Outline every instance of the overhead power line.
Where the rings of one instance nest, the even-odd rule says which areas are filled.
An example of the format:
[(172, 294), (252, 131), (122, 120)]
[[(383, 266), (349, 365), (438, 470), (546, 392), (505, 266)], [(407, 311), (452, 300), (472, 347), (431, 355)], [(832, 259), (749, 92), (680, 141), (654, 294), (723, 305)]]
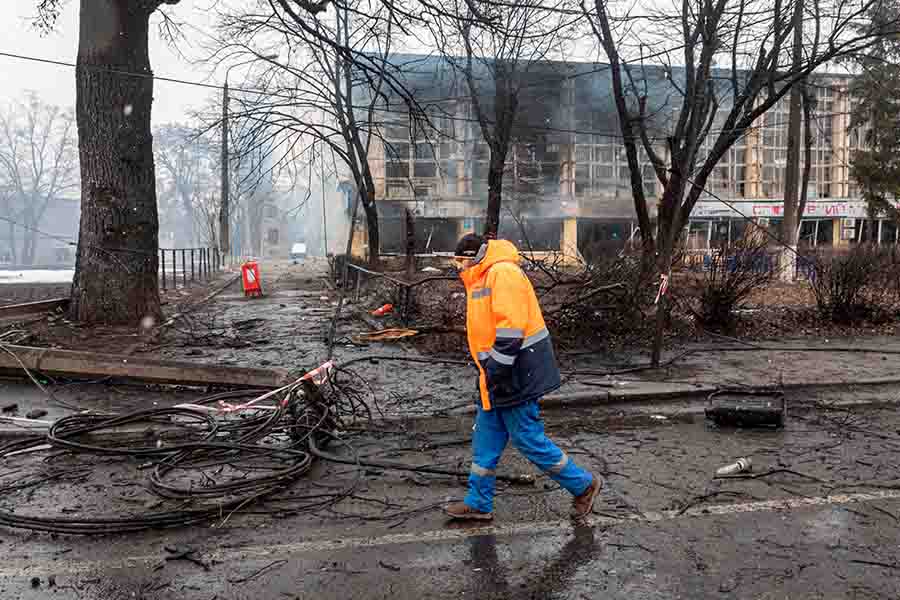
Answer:
[[(219, 91), (223, 89), (222, 85), (139, 72), (134, 72), (121, 69), (92, 65), (87, 68), (109, 73), (132, 77), (151, 78), (155, 80)], [(556, 127), (544, 124), (525, 124), (524, 128), (543, 132), (580, 135), (589, 135), (614, 139), (625, 139), (621, 134), (587, 129)], [(76, 64), (71, 62), (0, 51), (0, 57), (9, 58), (69, 68), (78, 68)], [(297, 101), (297, 96), (268, 90), (229, 86), (230, 91), (273, 98)], [(455, 115), (441, 114), (440, 117), (451, 121), (467, 123), (478, 123), (477, 119)], [(609, 67), (605, 66), (565, 76), (564, 79), (572, 79), (601, 72)], [(409, 110), (375, 107), (376, 112), (409, 116)], [(741, 128), (742, 133), (754, 130), (760, 130), (779, 125), (757, 124), (747, 128)], [(424, 105), (446, 101), (446, 97), (445, 98), (423, 99), (419, 102)], [(650, 136), (651, 141), (665, 141), (667, 136)], [(356, 109), (369, 109), (369, 105), (354, 105)], [(722, 133), (725, 129), (713, 129), (709, 133)], [(666, 53), (657, 53), (656, 57)]]

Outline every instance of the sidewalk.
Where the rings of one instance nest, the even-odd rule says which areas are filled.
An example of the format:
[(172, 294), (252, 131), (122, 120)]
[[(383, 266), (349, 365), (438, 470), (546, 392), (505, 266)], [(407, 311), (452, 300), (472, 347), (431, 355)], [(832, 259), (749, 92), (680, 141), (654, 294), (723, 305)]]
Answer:
[[(665, 368), (604, 377), (602, 374), (648, 363), (647, 356), (616, 356), (613, 361), (601, 355), (559, 356), (560, 364), (565, 374), (563, 388), (546, 399), (548, 407), (560, 402), (600, 403), (659, 400), (686, 397), (704, 397), (719, 387), (741, 386), (764, 387), (796, 387), (855, 384), (878, 380), (900, 383), (900, 339), (889, 337), (787, 341), (765, 343), (783, 350), (758, 349), (726, 340), (711, 346), (694, 346), (666, 353), (663, 362), (690, 350)], [(245, 300), (237, 285), (212, 301), (204, 314), (234, 335), (236, 343), (220, 345), (170, 345), (162, 351), (165, 358), (259, 367), (283, 367), (300, 374), (320, 365), (326, 357), (325, 341), (339, 295), (325, 284), (326, 263), (313, 259), (298, 265), (282, 262), (262, 265), (265, 298)], [(353, 364), (353, 369), (376, 391), (392, 414), (411, 417), (464, 406), (474, 399), (474, 367), (449, 364), (375, 360)], [(427, 359), (411, 342), (373, 343), (366, 347), (349, 344), (349, 338), (369, 330), (369, 325), (353, 314), (368, 313), (372, 307), (346, 303), (336, 336), (335, 360), (337, 365), (374, 354)], [(440, 357), (455, 360), (468, 360), (468, 356), (463, 353)], [(875, 353), (859, 353), (858, 349), (874, 349)]]
[[(664, 368), (603, 376), (649, 362), (646, 356), (561, 355), (559, 359), (565, 382), (559, 391), (545, 398), (545, 406), (576, 403), (594, 404), (704, 398), (717, 388), (735, 386), (796, 388), (829, 385), (857, 385), (865, 382), (900, 383), (900, 340), (890, 337), (792, 341), (766, 343), (780, 349), (760, 349), (726, 340), (711, 346), (695, 346), (667, 353), (663, 362), (678, 358)], [(239, 285), (233, 285), (187, 315), (165, 333), (154, 348), (135, 352), (135, 356), (208, 364), (288, 370), (299, 376), (325, 362), (326, 340), (339, 295), (326, 282), (327, 265), (322, 259), (309, 259), (299, 264), (283, 261), (262, 264), (263, 298), (244, 298)], [(469, 360), (463, 352), (438, 358), (423, 355), (410, 341), (357, 345), (349, 341), (355, 335), (369, 331), (371, 326), (357, 316), (372, 307), (346, 303), (336, 334), (335, 361), (338, 366), (362, 358), (351, 369), (371, 387), (386, 415), (400, 418), (432, 415), (437, 411), (469, 409), (475, 404), (475, 371), (472, 366), (441, 363), (440, 359)], [(434, 362), (366, 359), (374, 356), (405, 357)], [(22, 403), (40, 402), (37, 394)], [(20, 406), (21, 415), (33, 406)]]

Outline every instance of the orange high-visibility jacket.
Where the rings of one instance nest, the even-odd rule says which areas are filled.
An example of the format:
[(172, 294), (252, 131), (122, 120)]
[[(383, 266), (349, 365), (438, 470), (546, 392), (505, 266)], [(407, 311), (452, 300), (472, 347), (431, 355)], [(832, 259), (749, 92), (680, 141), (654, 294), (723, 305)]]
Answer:
[(514, 245), (506, 240), (489, 240), (475, 257), (476, 263), (460, 273), (467, 291), (467, 334), (471, 354), (479, 369), (479, 388), (483, 410), (514, 405), (537, 399), (560, 386), (560, 375), (550, 338), (531, 282), (519, 266), (520, 256)]

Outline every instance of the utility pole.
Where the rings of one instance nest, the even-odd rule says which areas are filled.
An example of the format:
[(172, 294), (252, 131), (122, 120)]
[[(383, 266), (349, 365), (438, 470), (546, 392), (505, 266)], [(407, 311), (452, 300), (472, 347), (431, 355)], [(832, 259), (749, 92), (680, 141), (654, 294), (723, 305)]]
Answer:
[[(788, 142), (786, 166), (782, 231), (782, 240), (785, 246), (781, 251), (781, 278), (786, 281), (792, 281), (796, 270), (796, 256), (798, 241), (799, 227), (802, 217), (799, 213), (799, 209), (802, 204), (800, 194), (801, 166), (800, 162), (802, 89), (805, 84), (805, 79), (792, 85), (790, 95), (788, 130)], [(803, 0), (796, 0), (793, 18), (794, 35), (793, 44), (793, 70), (795, 74), (801, 69)]]
[(267, 54), (269, 55), (258, 56), (246, 61), (232, 65), (227, 68), (223, 87), (222, 108), (222, 137), (221, 146), (222, 150), (221, 163), (221, 199), (219, 219), (220, 239), (220, 249), (224, 257), (231, 253), (230, 227), (230, 184), (229, 180), (230, 172), (229, 157), (229, 89), (228, 82), (231, 69), (239, 66), (243, 66), (260, 60), (271, 61), (279, 59), (277, 54)]
[(222, 108), (221, 175), (221, 196), (219, 216), (219, 227), (220, 249), (224, 259), (230, 252), (230, 229), (229, 224), (230, 214), (229, 199), (230, 185), (229, 181), (228, 116), (229, 91), (228, 84), (228, 76), (226, 71), (226, 79), (223, 87)]
[[(324, 250), (323, 254), (327, 259), (328, 251), (328, 243), (327, 229), (326, 200), (325, 172), (324, 167), (324, 145), (321, 149), (320, 158), (321, 183), (322, 189), (322, 201), (323, 223), (323, 236)], [(324, 114), (323, 116), (323, 125), (324, 123)]]

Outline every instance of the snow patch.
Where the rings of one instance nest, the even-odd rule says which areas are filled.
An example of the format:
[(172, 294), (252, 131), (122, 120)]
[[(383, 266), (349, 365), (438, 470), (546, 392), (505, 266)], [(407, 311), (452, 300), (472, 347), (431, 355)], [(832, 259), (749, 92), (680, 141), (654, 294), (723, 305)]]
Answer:
[(0, 285), (5, 284), (36, 283), (68, 283), (72, 282), (74, 275), (74, 269), (61, 269), (59, 270), (0, 270)]

